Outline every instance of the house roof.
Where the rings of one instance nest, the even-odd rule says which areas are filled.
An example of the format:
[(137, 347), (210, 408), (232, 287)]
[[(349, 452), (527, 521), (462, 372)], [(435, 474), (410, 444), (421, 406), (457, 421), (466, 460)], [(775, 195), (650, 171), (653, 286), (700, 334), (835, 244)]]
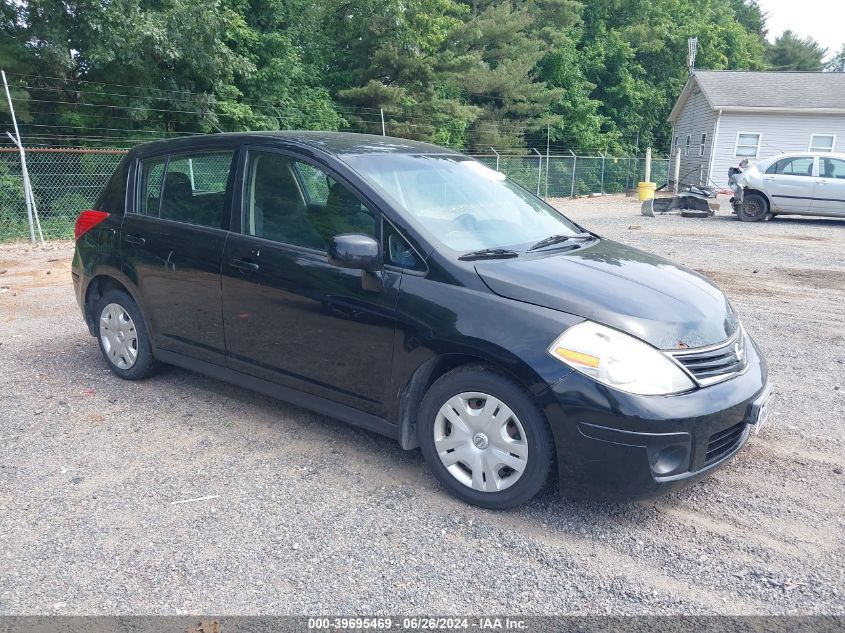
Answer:
[(696, 71), (687, 82), (669, 117), (669, 121), (675, 121), (680, 114), (687, 99), (697, 89), (701, 90), (713, 110), (761, 112), (792, 112), (845, 114), (845, 73), (831, 72), (762, 72), (740, 71)]

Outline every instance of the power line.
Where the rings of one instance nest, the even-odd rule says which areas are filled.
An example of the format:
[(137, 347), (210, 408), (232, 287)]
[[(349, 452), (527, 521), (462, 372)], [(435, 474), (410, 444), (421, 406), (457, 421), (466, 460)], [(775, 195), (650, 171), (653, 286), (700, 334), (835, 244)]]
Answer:
[[(15, 97), (12, 101), (67, 106), (73, 108), (91, 108), (93, 117), (101, 117), (103, 121), (126, 121), (126, 128), (98, 125), (87, 126), (66, 124), (63, 113), (54, 111), (36, 112), (38, 123), (27, 124), (24, 129), (51, 131), (55, 129), (56, 134), (26, 134), (29, 139), (75, 139), (82, 142), (128, 142), (138, 139), (143, 141), (208, 132), (209, 125), (223, 131), (213, 122), (230, 119), (249, 121), (249, 116), (262, 117), (283, 127), (308, 125), (308, 112), (299, 115), (279, 112), (289, 110), (289, 106), (268, 101), (248, 102), (221, 100), (209, 93), (148, 88), (79, 79), (66, 79), (37, 75), (15, 74), (15, 76), (80, 84), (87, 86), (109, 86), (175, 95), (174, 100), (193, 101), (195, 110), (176, 107), (153, 107), (136, 103), (160, 101), (170, 97), (145, 94), (137, 95), (115, 92), (95, 92), (86, 88), (76, 89), (80, 94), (80, 101)], [(495, 146), (500, 153), (524, 154), (533, 134), (543, 127), (538, 122), (534, 125), (523, 120), (504, 118), (494, 119), (482, 115), (472, 121), (449, 120), (446, 114), (426, 116), (408, 113), (394, 107), (385, 109), (389, 123), (399, 135), (404, 130), (448, 130), (459, 133), (465, 151), (482, 154), (489, 151), (489, 143), (477, 139), (487, 130), (503, 134), (520, 145), (511, 147)], [(337, 129), (378, 133), (381, 110), (362, 106), (345, 106), (329, 103), (333, 113), (339, 117)], [(608, 147), (587, 147), (574, 135), (559, 131), (556, 142), (549, 145), (549, 150), (563, 153), (592, 151), (606, 155)], [(120, 105), (112, 103), (92, 103), (87, 100), (93, 96), (129, 99), (138, 105)], [(34, 85), (30, 82), (18, 87), (26, 90), (65, 93), (68, 89)], [(612, 132), (608, 136), (608, 144), (614, 145), (634, 137), (633, 133)], [(218, 111), (218, 107), (228, 105), (256, 108), (258, 112), (240, 114), (236, 112)], [(167, 129), (149, 129), (149, 123), (163, 122)], [(479, 97), (490, 96), (468, 91), (459, 91), (463, 94)], [(114, 135), (94, 134), (89, 132), (108, 132), (123, 133)], [(160, 121), (168, 115), (174, 115), (173, 121)], [(154, 116), (138, 116), (131, 113), (146, 113)], [(134, 127), (132, 123), (143, 125), (147, 123), (147, 127)], [(60, 134), (77, 130), (78, 134)], [(191, 115), (194, 119), (176, 115)]]

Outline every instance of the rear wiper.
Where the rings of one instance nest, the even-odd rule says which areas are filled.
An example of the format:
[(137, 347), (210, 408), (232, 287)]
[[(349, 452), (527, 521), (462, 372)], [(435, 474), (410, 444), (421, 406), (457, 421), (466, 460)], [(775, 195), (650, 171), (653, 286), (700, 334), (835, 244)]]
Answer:
[(584, 240), (593, 238), (593, 235), (589, 233), (576, 233), (578, 234), (566, 235), (554, 235), (543, 239), (537, 242), (528, 249), (528, 251), (536, 250), (548, 246), (573, 240)]
[(487, 248), (467, 253), (458, 257), (459, 260), (465, 260), (463, 261), (482, 259), (507, 258), (518, 257), (518, 252), (512, 250), (501, 248)]

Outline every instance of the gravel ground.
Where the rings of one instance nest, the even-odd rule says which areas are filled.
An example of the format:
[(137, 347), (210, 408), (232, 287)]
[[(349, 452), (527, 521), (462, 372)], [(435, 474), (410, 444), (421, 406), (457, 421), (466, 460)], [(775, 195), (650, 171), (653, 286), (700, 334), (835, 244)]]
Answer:
[[(779, 219), (764, 224), (743, 224), (724, 213), (707, 220), (641, 217), (635, 201), (610, 197), (559, 203), (566, 213), (599, 233), (679, 261), (712, 277), (726, 292), (768, 357), (777, 398), (774, 418), (732, 463), (696, 486), (657, 501), (628, 504), (577, 503), (547, 492), (525, 507), (505, 512), (484, 511), (461, 504), (438, 487), (418, 452), (404, 452), (393, 441), (199, 375), (170, 367), (141, 383), (122, 382), (109, 373), (80, 317), (69, 282), (70, 243), (56, 243), (41, 251), (22, 244), (0, 246), (0, 614), (300, 614), (305, 613), (722, 614), (845, 614), (845, 309), (845, 220)], [(210, 499), (180, 504), (172, 502), (215, 495)]]

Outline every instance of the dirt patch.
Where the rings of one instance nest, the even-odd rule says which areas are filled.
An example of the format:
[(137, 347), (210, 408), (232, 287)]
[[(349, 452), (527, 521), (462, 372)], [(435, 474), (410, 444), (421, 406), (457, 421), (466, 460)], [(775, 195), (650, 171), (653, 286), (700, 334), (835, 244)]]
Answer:
[(797, 288), (811, 288), (845, 293), (845, 271), (839, 270), (809, 269), (781, 268), (776, 269), (788, 278), (797, 282)]

